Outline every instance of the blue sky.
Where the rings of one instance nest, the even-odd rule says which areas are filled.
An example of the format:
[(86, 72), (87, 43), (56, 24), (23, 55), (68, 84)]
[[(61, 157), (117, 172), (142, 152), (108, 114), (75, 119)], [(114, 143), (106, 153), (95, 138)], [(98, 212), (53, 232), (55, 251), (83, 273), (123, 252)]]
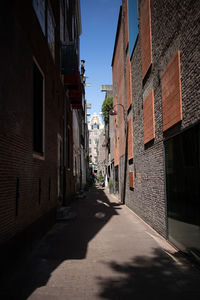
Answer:
[(118, 19), (119, 11), (121, 3), (121, 0), (80, 0), (81, 8), (82, 33), (80, 40), (80, 58), (85, 60), (86, 77), (86, 82), (91, 84), (91, 87), (86, 87), (86, 97), (87, 103), (92, 103), (92, 109), (87, 112), (92, 113), (96, 112), (99, 113), (101, 110), (101, 106), (105, 97), (105, 93), (100, 91), (101, 84), (112, 84), (112, 70), (111, 65)]

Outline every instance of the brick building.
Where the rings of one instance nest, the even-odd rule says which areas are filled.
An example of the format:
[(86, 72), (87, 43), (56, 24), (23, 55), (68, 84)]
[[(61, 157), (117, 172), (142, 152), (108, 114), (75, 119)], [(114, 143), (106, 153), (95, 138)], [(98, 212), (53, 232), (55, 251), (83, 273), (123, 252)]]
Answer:
[(90, 165), (92, 169), (92, 172), (97, 173), (98, 169), (99, 155), (100, 136), (103, 130), (103, 126), (104, 127), (101, 121), (100, 116), (96, 113), (94, 113), (91, 117), (88, 127), (89, 131), (89, 151), (90, 161)]
[(30, 249), (35, 241), (54, 223), (57, 208), (68, 203), (75, 191), (75, 184), (76, 178), (73, 171), (73, 131), (77, 130), (73, 126), (74, 115), (84, 115), (84, 88), (83, 79), (80, 75), (79, 68), (79, 37), (81, 33), (80, 5), (78, 0), (74, 1), (47, 1), (43, 0), (37, 1), (9, 1), (0, 3), (0, 21), (1, 47), (0, 51), (2, 59), (0, 79), (0, 92), (1, 98), (0, 113), (0, 236), (1, 258), (5, 259), (5, 253), (12, 260), (20, 253)]
[[(112, 125), (113, 118), (110, 118), (110, 115), (109, 118), (108, 123), (104, 122), (104, 128), (102, 142), (102, 146), (101, 150), (103, 153), (103, 157), (105, 158), (101, 161), (104, 161), (104, 165), (101, 164), (102, 166), (104, 176), (105, 180), (105, 185), (107, 188), (109, 180), (110, 177), (114, 178), (114, 155), (113, 146), (112, 148), (112, 152), (110, 146), (112, 146), (112, 143), (110, 143), (110, 138), (111, 134), (110, 129), (110, 122), (111, 124), (111, 130), (113, 127), (113, 123)], [(108, 98), (113, 98), (113, 90), (112, 85), (102, 85), (101, 87), (101, 91), (104, 92), (105, 92), (105, 96), (104, 101)]]
[[(200, 179), (199, 175), (200, 163), (199, 159), (200, 155), (200, 127), (199, 82), (200, 56), (198, 47), (200, 40), (199, 32), (200, 28), (198, 20), (200, 16), (199, 1), (194, 1), (130, 0), (123, 0), (119, 18), (112, 64), (113, 70), (113, 90), (117, 113), (115, 117), (115, 139), (114, 146), (117, 150), (115, 154), (115, 164), (119, 169), (121, 196), (123, 196), (122, 192), (124, 179), (122, 175), (123, 169), (126, 173), (125, 182), (126, 186), (125, 203), (135, 212), (157, 231), (183, 251), (198, 256), (200, 252), (200, 208), (199, 204), (200, 188)], [(122, 109), (123, 104), (124, 109), (126, 140), (123, 142)]]

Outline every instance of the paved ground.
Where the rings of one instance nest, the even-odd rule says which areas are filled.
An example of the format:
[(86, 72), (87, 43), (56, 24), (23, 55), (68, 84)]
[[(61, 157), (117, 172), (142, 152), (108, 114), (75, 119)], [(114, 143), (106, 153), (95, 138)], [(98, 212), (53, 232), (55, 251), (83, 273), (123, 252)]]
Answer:
[(125, 206), (121, 206), (114, 197), (108, 196), (107, 192), (99, 188), (94, 188), (86, 194), (86, 198), (78, 200), (73, 204), (73, 210), (77, 212), (77, 217), (69, 221), (57, 223), (41, 242), (26, 262), (1, 283), (0, 299), (21, 299), (41, 300), (45, 299), (85, 300), (101, 299), (122, 300), (130, 299), (134, 300), (153, 299), (200, 299), (200, 272), (186, 260), (162, 238), (141, 221), (136, 215)]

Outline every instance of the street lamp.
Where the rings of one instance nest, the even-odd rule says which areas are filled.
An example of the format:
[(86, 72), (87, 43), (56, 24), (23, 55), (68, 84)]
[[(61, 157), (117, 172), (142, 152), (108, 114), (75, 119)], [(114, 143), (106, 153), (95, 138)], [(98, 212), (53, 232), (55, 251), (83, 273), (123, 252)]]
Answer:
[(124, 122), (125, 138), (125, 153), (124, 170), (124, 174), (123, 191), (122, 200), (122, 204), (125, 204), (126, 185), (126, 181), (127, 165), (127, 115), (125, 110), (124, 105), (120, 104), (115, 104), (111, 109), (110, 108), (109, 115), (113, 116), (118, 114), (116, 110), (114, 108), (117, 106), (121, 106), (123, 109)]
[[(121, 106), (123, 108), (124, 122), (125, 122), (126, 117), (125, 110), (124, 106), (121, 104), (116, 104), (110, 109), (109, 114), (109, 115), (114, 116), (112, 115), (117, 115), (117, 111), (114, 109), (116, 105), (117, 106)], [(125, 129), (126, 131), (126, 128)]]

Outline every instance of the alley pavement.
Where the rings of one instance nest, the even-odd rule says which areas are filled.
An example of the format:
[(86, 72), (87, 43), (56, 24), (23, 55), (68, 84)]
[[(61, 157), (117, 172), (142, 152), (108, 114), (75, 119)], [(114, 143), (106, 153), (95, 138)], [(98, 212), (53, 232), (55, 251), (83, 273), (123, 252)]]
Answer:
[(171, 246), (160, 236), (131, 211), (127, 206), (121, 205), (115, 197), (109, 194), (107, 190), (96, 186), (86, 193), (86, 197), (76, 200), (72, 205), (71, 210), (76, 213), (76, 217), (68, 220), (58, 222), (46, 235), (28, 258), (16, 268), (6, 274), (1, 282), (0, 299), (5, 299), (58, 300), (87, 300), (100, 299), (123, 300), (130, 299), (134, 300), (153, 299), (200, 299), (200, 271)]

